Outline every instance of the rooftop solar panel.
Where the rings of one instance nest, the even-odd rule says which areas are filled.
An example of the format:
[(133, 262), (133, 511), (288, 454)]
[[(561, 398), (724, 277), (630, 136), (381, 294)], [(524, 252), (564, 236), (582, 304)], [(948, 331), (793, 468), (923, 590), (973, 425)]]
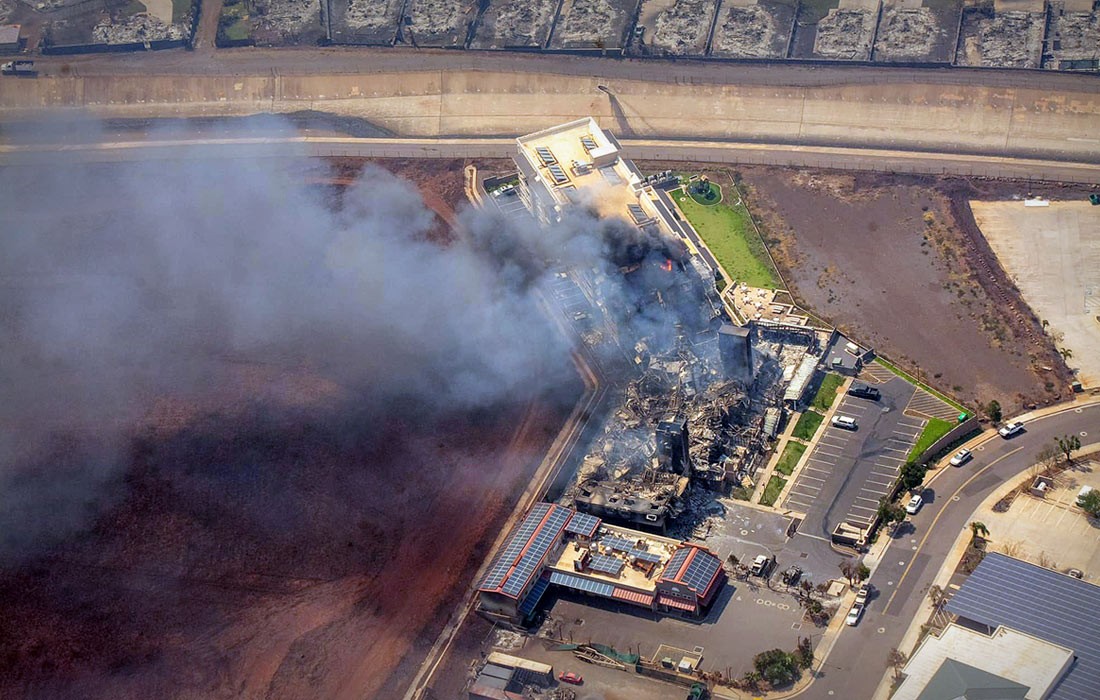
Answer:
[(1097, 612), (1100, 607), (1100, 587), (997, 553), (988, 553), (947, 604), (947, 611), (991, 627), (1005, 626), (1073, 650), (1077, 660), (1048, 697), (1052, 700), (1091, 700), (1100, 697), (1100, 628), (1095, 623)]
[(628, 204), (628, 209), (635, 222), (638, 223), (650, 218), (639, 204)]
[(577, 512), (573, 514), (566, 526), (566, 531), (572, 533), (591, 537), (599, 527), (600, 519), (591, 515)]
[(550, 583), (549, 578), (540, 578), (533, 586), (531, 590), (518, 609), (521, 616), (526, 617), (533, 613)]
[(629, 552), (635, 548), (635, 542), (621, 538), (610, 536), (600, 539), (601, 544), (615, 551)]
[(666, 566), (662, 578), (672, 579), (675, 578), (692, 550), (690, 547), (682, 547), (675, 551)]
[(594, 139), (588, 136), (583, 136), (585, 137), (581, 137), (581, 142), (586, 151), (591, 151), (596, 149), (597, 145)]
[(643, 551), (643, 550), (634, 549), (629, 551), (629, 555), (640, 560), (654, 563), (658, 563), (662, 560), (662, 556), (659, 553)]
[(556, 184), (563, 184), (568, 182), (568, 178), (562, 168), (557, 165), (549, 165), (548, 169)]
[(573, 511), (559, 506), (553, 506), (546, 519), (546, 523), (534, 536), (516, 564), (515, 568), (501, 587), (501, 592), (507, 595), (515, 597), (521, 593), (523, 588), (534, 574), (536, 569), (540, 566), (548, 551), (560, 537), (565, 525)]
[(717, 558), (701, 550), (697, 550), (686, 571), (681, 578), (683, 583), (700, 595), (704, 593), (711, 580), (720, 568), (720, 563)]
[(594, 571), (611, 575), (612, 576), (619, 576), (626, 563), (618, 558), (604, 555), (594, 555), (589, 564), (589, 568)]
[(608, 597), (612, 597), (615, 587), (613, 584), (596, 581), (556, 571), (551, 574), (550, 579), (551, 583), (564, 586), (576, 590)]
[(545, 147), (537, 147), (536, 151), (543, 165), (550, 165), (557, 162), (549, 148)]

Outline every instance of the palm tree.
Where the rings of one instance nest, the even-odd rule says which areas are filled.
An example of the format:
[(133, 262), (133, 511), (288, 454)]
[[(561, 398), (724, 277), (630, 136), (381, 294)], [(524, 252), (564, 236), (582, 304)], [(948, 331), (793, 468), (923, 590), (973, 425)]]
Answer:
[(1061, 354), (1064, 360), (1068, 360), (1073, 357), (1073, 353), (1071, 349), (1067, 348), (1062, 348), (1057, 351)]
[(988, 537), (989, 531), (986, 525), (979, 521), (972, 521), (969, 525), (972, 533), (971, 548), (977, 548), (977, 541), (980, 536), (983, 540)]

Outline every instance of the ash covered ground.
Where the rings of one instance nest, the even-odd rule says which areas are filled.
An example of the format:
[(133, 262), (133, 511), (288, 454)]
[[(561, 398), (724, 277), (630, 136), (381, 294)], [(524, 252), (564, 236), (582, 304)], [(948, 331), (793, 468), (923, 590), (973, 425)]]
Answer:
[[(63, 160), (0, 170), (6, 212), (0, 373), (8, 395), (0, 421), (0, 698), (394, 697), (408, 681), (580, 390), (564, 345), (531, 301), (530, 286), (540, 270), (513, 266), (487, 232), (503, 230), (465, 211), (457, 213), (457, 236), (439, 220), (460, 204), (461, 164), (445, 163), (460, 184), (421, 197), (414, 186), (380, 169), (258, 162), (198, 159), (186, 162), (82, 166)], [(390, 164), (420, 175), (429, 169)]]

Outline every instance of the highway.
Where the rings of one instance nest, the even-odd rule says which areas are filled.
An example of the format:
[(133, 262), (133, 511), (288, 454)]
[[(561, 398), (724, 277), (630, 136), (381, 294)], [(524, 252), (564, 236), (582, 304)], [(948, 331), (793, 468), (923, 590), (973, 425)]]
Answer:
[(1083, 447), (1100, 444), (1100, 402), (1066, 407), (1066, 410), (1026, 422), (1026, 432), (1008, 441), (993, 435), (972, 448), (975, 458), (961, 468), (946, 466), (931, 477), (926, 505), (911, 520), (917, 529), (892, 540), (871, 580), (878, 594), (870, 603), (859, 626), (842, 630), (825, 661), (819, 677), (798, 697), (807, 699), (848, 698), (871, 698), (887, 669), (887, 657), (891, 649), (898, 646), (923, 603), (928, 590), (960, 533), (966, 529), (972, 514), (996, 487), (1031, 467), (1036, 453), (1061, 435), (1078, 434)]
[[(123, 134), (114, 142), (28, 143), (0, 143), (0, 163), (17, 164), (53, 159), (52, 153), (64, 152), (66, 162), (98, 162), (216, 158), (279, 157), (451, 158), (472, 159), (508, 158), (516, 151), (513, 138), (366, 138), (289, 135), (275, 125), (265, 135), (251, 136), (206, 134), (200, 137), (144, 138)], [(834, 168), (869, 171), (1074, 182), (1100, 184), (1100, 164), (1052, 160), (862, 148), (759, 143), (720, 143), (674, 139), (620, 139), (625, 150), (636, 160), (758, 164), (798, 167)]]

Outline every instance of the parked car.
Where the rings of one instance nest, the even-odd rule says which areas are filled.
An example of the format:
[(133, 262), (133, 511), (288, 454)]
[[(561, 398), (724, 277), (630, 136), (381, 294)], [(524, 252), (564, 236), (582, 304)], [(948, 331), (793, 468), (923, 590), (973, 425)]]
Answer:
[(849, 626), (856, 626), (859, 622), (864, 611), (865, 605), (857, 603), (852, 606), (852, 607), (846, 617), (845, 623)]
[(784, 571), (781, 577), (782, 583), (792, 586), (797, 585), (802, 575), (803, 571), (798, 565), (792, 565)]
[(950, 464), (953, 466), (960, 466), (972, 459), (972, 454), (970, 450), (964, 448), (958, 451), (950, 460)]
[(857, 593), (855, 601), (856, 604), (865, 606), (870, 596), (872, 588), (869, 583), (864, 583), (860, 588)]
[(877, 388), (862, 384), (854, 384), (847, 392), (850, 396), (877, 401), (881, 398), (881, 394)]
[(1067, 570), (1067, 574), (1072, 577), (1078, 579), (1083, 579), (1083, 573), (1081, 570), (1074, 568)]
[(754, 560), (753, 564), (750, 571), (752, 575), (760, 577), (765, 577), (775, 563), (775, 558), (771, 555), (758, 555)]
[(1023, 422), (1015, 421), (1002, 426), (998, 432), (1003, 438), (1008, 439), (1023, 431), (1024, 426)]
[(1084, 500), (1086, 496), (1090, 493), (1095, 490), (1094, 487), (1087, 485), (1083, 485), (1079, 491), (1076, 498), (1076, 505), (1079, 507), (1083, 507)]
[(921, 495), (914, 495), (908, 502), (905, 509), (908, 514), (916, 514), (921, 508), (923, 504), (923, 499)]
[(849, 430), (856, 430), (858, 426), (855, 419), (852, 417), (840, 415), (834, 415), (831, 422), (833, 426)]
[(577, 674), (570, 672), (562, 672), (559, 676), (559, 680), (562, 682), (578, 685), (583, 684), (583, 677)]

